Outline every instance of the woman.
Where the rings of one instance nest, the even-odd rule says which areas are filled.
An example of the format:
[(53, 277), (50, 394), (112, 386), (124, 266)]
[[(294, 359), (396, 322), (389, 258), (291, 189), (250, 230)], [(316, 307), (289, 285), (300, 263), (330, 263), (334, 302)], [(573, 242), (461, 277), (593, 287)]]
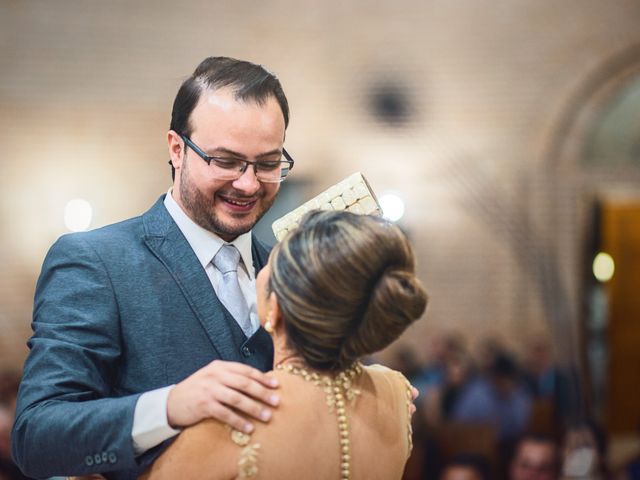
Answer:
[(344, 211), (315, 211), (306, 215), (299, 228), (283, 239), (272, 251), (269, 263), (257, 276), (258, 313), (262, 326), (272, 335), (274, 346), (274, 374), (280, 382), (280, 404), (269, 424), (257, 425), (251, 436), (235, 431), (214, 420), (207, 420), (185, 430), (144, 476), (150, 480), (183, 478), (214, 479), (400, 479), (411, 448), (410, 414), (411, 392), (408, 383), (401, 374), (379, 366), (362, 366), (357, 360), (387, 346), (424, 312), (427, 299), (425, 291), (414, 273), (414, 256), (407, 239), (397, 227), (379, 218), (352, 214)]

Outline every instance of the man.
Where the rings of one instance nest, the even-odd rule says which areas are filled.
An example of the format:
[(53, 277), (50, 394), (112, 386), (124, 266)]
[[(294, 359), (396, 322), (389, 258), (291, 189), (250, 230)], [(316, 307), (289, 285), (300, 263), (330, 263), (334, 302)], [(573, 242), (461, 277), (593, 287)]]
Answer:
[(278, 400), (275, 380), (260, 372), (271, 369), (273, 348), (269, 335), (260, 328), (255, 309), (255, 274), (267, 262), (268, 250), (250, 234), (252, 228), (274, 202), (280, 184), (294, 163), (282, 148), (290, 111), (279, 81), (259, 65), (220, 57), (205, 59), (181, 87), (174, 102), (168, 144), (174, 187), (142, 216), (90, 232), (65, 235), (53, 245), (45, 260), (36, 289), (32, 338), (19, 395), (13, 435), (13, 455), (20, 468), (31, 477), (101, 473), (108, 478), (134, 479), (162, 449), (163, 441), (176, 435), (180, 429), (210, 416), (218, 419), (239, 430), (249, 432), (253, 428), (249, 418), (268, 421)]
[(487, 376), (483, 375), (473, 380), (461, 390), (451, 408), (451, 420), (462, 422), (482, 422), (489, 423), (495, 426), (499, 440), (504, 443), (512, 440), (523, 433), (529, 420), (532, 402), (530, 397), (519, 380), (517, 364), (509, 355), (500, 352), (493, 360)]
[(510, 480), (557, 480), (559, 473), (559, 454), (556, 442), (550, 437), (542, 435), (529, 434), (522, 437), (516, 445), (515, 452), (510, 468)]

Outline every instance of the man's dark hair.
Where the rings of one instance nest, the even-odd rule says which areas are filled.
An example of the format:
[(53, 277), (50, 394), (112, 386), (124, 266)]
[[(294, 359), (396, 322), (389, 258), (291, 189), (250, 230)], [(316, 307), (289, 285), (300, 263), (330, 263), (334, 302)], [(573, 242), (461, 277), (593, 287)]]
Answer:
[(490, 372), (496, 377), (502, 378), (517, 379), (519, 376), (519, 372), (518, 365), (510, 354), (503, 352), (497, 354), (490, 367)]
[[(215, 89), (232, 86), (235, 90), (235, 99), (245, 101), (253, 101), (261, 105), (271, 96), (275, 97), (282, 111), (286, 128), (289, 122), (289, 109), (287, 100), (279, 80), (276, 76), (260, 65), (249, 62), (226, 57), (209, 57), (200, 63), (190, 77), (182, 83), (174, 101), (172, 111), (170, 129), (181, 135), (190, 136), (192, 132), (192, 127), (189, 122), (191, 114), (198, 102), (203, 91), (207, 89)], [(175, 170), (172, 164), (172, 178), (175, 178)]]

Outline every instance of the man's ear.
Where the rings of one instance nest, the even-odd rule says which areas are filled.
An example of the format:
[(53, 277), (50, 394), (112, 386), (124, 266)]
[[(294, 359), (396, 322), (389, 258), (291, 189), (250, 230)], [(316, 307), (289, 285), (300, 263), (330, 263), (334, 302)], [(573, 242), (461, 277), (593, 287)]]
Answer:
[(178, 170), (181, 168), (184, 156), (184, 151), (185, 147), (184, 142), (180, 135), (173, 130), (169, 130), (167, 134), (168, 147), (171, 163), (176, 170)]

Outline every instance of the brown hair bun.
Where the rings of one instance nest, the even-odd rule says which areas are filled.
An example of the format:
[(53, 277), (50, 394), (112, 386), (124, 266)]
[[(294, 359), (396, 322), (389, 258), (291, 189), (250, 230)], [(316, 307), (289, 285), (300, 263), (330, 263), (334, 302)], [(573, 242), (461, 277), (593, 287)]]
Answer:
[(400, 336), (403, 331), (423, 314), (427, 301), (426, 292), (416, 276), (413, 251), (406, 237), (398, 227), (378, 217), (358, 215), (344, 211), (312, 211), (305, 216), (297, 229), (282, 240), (272, 252), (270, 286), (275, 293), (283, 314), (289, 346), (300, 354), (311, 367), (322, 370), (343, 369), (362, 356), (384, 348)]

